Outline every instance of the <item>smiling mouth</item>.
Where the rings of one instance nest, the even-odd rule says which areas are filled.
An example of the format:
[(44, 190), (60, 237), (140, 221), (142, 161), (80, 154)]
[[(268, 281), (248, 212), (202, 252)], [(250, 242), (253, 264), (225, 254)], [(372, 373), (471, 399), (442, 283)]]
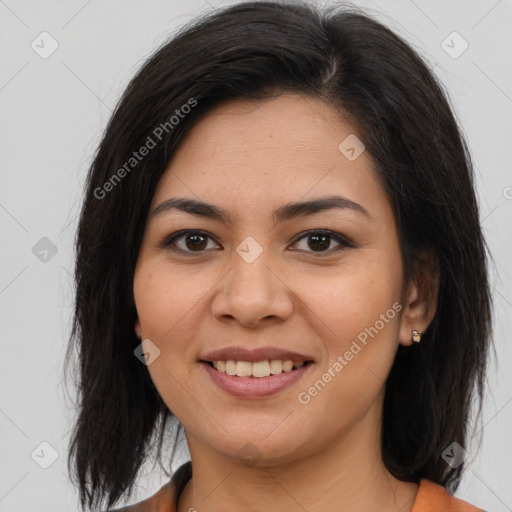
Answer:
[(261, 378), (292, 372), (300, 368), (313, 364), (312, 360), (306, 361), (280, 360), (264, 360), (255, 362), (230, 360), (224, 361), (202, 361), (219, 372), (231, 376), (247, 378)]

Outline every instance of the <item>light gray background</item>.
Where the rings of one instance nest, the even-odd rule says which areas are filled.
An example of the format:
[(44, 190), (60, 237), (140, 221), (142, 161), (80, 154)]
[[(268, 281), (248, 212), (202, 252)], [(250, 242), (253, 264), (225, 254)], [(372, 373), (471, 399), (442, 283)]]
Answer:
[[(71, 512), (78, 509), (77, 494), (66, 476), (66, 458), (73, 411), (63, 386), (62, 366), (72, 311), (73, 239), (86, 170), (108, 119), (124, 87), (147, 56), (177, 28), (196, 15), (234, 2), (196, 0), (185, 3), (176, 0), (126, 1), (46, 1), (0, 0), (0, 100), (1, 116), (0, 160), (1, 164), (0, 221), (2, 248), (0, 255), (0, 301), (2, 341), (0, 415), (0, 512)], [(482, 223), (495, 261), (492, 278), (495, 306), (495, 339), (498, 359), (491, 366), (484, 418), (483, 445), (466, 447), (472, 462), (456, 495), (493, 512), (512, 511), (511, 461), (512, 389), (512, 352), (509, 340), (512, 329), (511, 233), (512, 199), (511, 148), (512, 120), (512, 2), (508, 0), (455, 1), (395, 0), (381, 3), (361, 0), (354, 3), (369, 8), (426, 56), (447, 88), (471, 148), (477, 172)], [(166, 481), (166, 477), (148, 468), (132, 503), (154, 493)], [(451, 57), (440, 45), (455, 30), (470, 46), (457, 58)], [(50, 40), (40, 41), (45, 30), (58, 42), (58, 49), (45, 60), (31, 48), (31, 42), (49, 50)], [(44, 236), (57, 246), (57, 254), (36, 257), (31, 248)], [(461, 50), (463, 41), (455, 35), (446, 40), (452, 54)], [(47, 470), (38, 464), (51, 461), (52, 449), (59, 455)]]

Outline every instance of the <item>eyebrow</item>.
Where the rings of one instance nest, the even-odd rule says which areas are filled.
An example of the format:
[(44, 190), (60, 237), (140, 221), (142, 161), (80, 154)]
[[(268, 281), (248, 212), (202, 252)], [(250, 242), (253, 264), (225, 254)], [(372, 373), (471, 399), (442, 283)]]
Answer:
[[(315, 214), (319, 212), (329, 210), (335, 208), (344, 209), (348, 209), (365, 216), (370, 219), (371, 215), (363, 206), (345, 197), (334, 195), (303, 202), (288, 203), (274, 210), (272, 217), (274, 223), (281, 223), (298, 217), (302, 217)], [(174, 210), (182, 211), (191, 215), (217, 220), (225, 224), (233, 225), (233, 220), (229, 212), (215, 205), (188, 198), (171, 198), (162, 202), (152, 211), (151, 216), (153, 218), (163, 212)]]

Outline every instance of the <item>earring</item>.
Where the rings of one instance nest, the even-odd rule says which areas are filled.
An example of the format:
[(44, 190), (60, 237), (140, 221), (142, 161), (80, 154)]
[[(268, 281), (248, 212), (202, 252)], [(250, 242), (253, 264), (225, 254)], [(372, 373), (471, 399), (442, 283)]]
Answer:
[(422, 340), (421, 339), (423, 333), (422, 332), (417, 330), (413, 330), (412, 333), (412, 340), (414, 343), (418, 343)]

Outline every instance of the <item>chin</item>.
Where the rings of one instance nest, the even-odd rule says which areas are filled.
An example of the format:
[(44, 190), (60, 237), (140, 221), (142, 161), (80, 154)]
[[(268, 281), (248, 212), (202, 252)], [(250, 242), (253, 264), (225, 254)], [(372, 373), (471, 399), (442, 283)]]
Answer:
[(311, 447), (311, 440), (303, 440), (297, 437), (297, 432), (281, 432), (268, 435), (269, 430), (263, 434), (259, 431), (238, 431), (228, 428), (227, 430), (232, 436), (223, 431), (218, 437), (203, 437), (203, 443), (209, 446), (211, 450), (228, 459), (239, 460), (245, 467), (270, 467), (278, 465), (291, 463), (304, 457), (308, 453), (307, 447)]

